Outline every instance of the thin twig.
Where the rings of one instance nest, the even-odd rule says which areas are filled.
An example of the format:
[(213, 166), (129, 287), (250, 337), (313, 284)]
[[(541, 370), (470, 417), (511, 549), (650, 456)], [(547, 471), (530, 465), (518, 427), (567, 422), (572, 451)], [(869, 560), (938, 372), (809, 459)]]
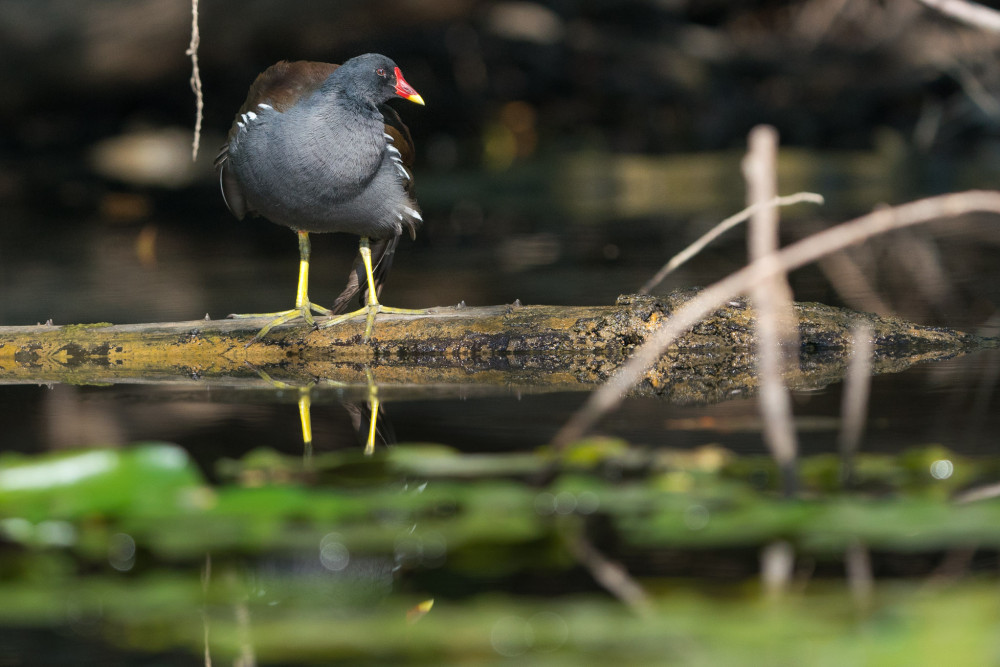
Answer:
[(951, 549), (946, 552), (943, 559), (930, 575), (926, 583), (929, 586), (954, 584), (961, 578), (969, 574), (972, 567), (977, 550), (978, 544), (974, 541), (969, 544)]
[(651, 609), (652, 604), (648, 594), (639, 583), (635, 581), (623, 566), (608, 559), (583, 536), (568, 539), (568, 546), (573, 555), (591, 574), (597, 582), (613, 595), (638, 613), (643, 614), (648, 613)]
[(208, 593), (211, 580), (211, 554), (206, 552), (205, 561), (201, 575), (203, 602), (201, 611), (203, 624), (204, 660), (204, 667), (212, 667), (212, 663), (210, 645), (210, 635), (208, 605)]
[[(756, 346), (758, 357), (757, 371), (759, 385), (758, 404), (763, 421), (764, 440), (781, 471), (784, 491), (790, 495), (794, 487), (794, 469), (797, 447), (789, 392), (783, 381), (782, 349), (797, 335), (796, 326), (797, 322), (792, 307), (792, 293), (785, 274), (780, 270), (750, 290), (751, 300), (756, 310)], [(747, 182), (749, 201), (753, 204), (773, 200), (777, 189), (776, 174), (778, 135), (774, 127), (761, 125), (750, 130), (748, 152), (743, 163), (744, 176)], [(751, 261), (773, 261), (779, 246), (778, 212), (776, 207), (762, 207), (751, 216), (748, 231), (748, 248)]]
[(200, 42), (200, 35), (198, 25), (198, 0), (192, 0), (192, 14), (191, 37), (189, 47), (185, 53), (191, 57), (192, 65), (192, 74), (190, 80), (190, 85), (196, 97), (196, 118), (192, 148), (192, 161), (196, 160), (198, 155), (203, 117), (204, 102), (198, 57), (198, 49)]
[(845, 555), (845, 566), (849, 589), (857, 607), (864, 609), (869, 608), (874, 588), (874, 580), (869, 549), (865, 543), (856, 538), (850, 541), (847, 547)]
[(807, 192), (800, 192), (792, 195), (775, 197), (768, 201), (754, 203), (741, 211), (723, 220), (682, 251), (676, 255), (639, 289), (639, 294), (647, 294), (661, 282), (671, 273), (702, 251), (707, 245), (726, 232), (745, 221), (762, 209), (790, 205), (805, 202), (824, 204), (824, 198), (819, 194)]
[(823, 274), (843, 301), (850, 307), (856, 310), (876, 313), (880, 315), (891, 315), (893, 310), (876, 292), (874, 287), (867, 277), (862, 267), (849, 252), (841, 252), (832, 254), (819, 260), (818, 265)]
[(972, 488), (962, 492), (954, 497), (954, 502), (958, 504), (962, 504), (992, 499), (1000, 497), (1000, 482)]
[(234, 667), (257, 667), (256, 655), (252, 641), (251, 617), (248, 600), (244, 597), (235, 603), (234, 608), (236, 624), (236, 631), (239, 644), (239, 655), (233, 660)]
[(886, 232), (942, 218), (977, 212), (1000, 213), (1000, 191), (967, 191), (922, 199), (895, 207), (886, 207), (818, 233), (786, 247), (771, 257), (756, 261), (703, 290), (672, 315), (601, 388), (595, 391), (553, 438), (555, 446), (563, 446), (581, 437), (605, 414), (616, 406), (627, 391), (636, 384), (645, 372), (671, 343), (706, 316), (726, 302), (776, 274), (798, 268), (822, 257)]
[(964, 0), (918, 0), (923, 4), (968, 25), (993, 32), (1000, 32), (1000, 12), (982, 5)]
[(852, 330), (852, 354), (848, 367), (843, 389), (841, 413), (841, 428), (838, 439), (839, 449), (842, 460), (842, 479), (845, 484), (850, 481), (854, 455), (859, 450), (867, 415), (867, 408), (870, 386), (872, 353), (874, 346), (872, 328), (866, 323), (860, 323)]
[(995, 120), (1000, 114), (1000, 104), (992, 93), (982, 84), (969, 67), (965, 66), (961, 61), (956, 59), (951, 70), (967, 96), (985, 115)]
[(888, 249), (890, 259), (901, 267), (904, 272), (910, 274), (910, 280), (906, 281), (913, 287), (913, 292), (920, 297), (918, 302), (921, 306), (928, 305), (940, 312), (945, 311), (950, 303), (956, 303), (958, 299), (938, 248), (932, 241), (910, 232), (905, 232), (895, 239)]
[(783, 540), (778, 540), (768, 544), (762, 549), (760, 557), (761, 565), (761, 580), (768, 597), (778, 597), (788, 590), (794, 572), (795, 560), (795, 553), (791, 544)]

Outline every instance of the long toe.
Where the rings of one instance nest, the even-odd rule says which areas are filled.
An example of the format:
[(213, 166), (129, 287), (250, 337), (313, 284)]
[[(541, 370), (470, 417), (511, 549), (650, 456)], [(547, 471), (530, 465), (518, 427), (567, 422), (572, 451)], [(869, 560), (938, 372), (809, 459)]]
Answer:
[(319, 324), (319, 328), (326, 328), (337, 325), (349, 320), (364, 316), (366, 317), (366, 324), (363, 342), (367, 342), (370, 339), (374, 324), (376, 314), (384, 308), (379, 304), (375, 303), (364, 307), (355, 311), (335, 316)]
[(309, 305), (309, 309), (313, 312), (319, 315), (324, 316), (328, 316), (333, 314), (331, 310), (310, 302)]
[(334, 316), (319, 324), (319, 328), (328, 328), (363, 315), (368, 314), (368, 308), (367, 307), (354, 311)]
[(274, 317), (264, 327), (260, 329), (254, 337), (247, 345), (248, 346), (260, 340), (275, 327), (291, 322), (298, 319), (303, 319), (311, 327), (316, 327), (317, 325), (308, 305), (304, 305), (290, 310), (273, 313), (260, 314), (232, 315), (230, 317), (242, 318), (261, 317)]

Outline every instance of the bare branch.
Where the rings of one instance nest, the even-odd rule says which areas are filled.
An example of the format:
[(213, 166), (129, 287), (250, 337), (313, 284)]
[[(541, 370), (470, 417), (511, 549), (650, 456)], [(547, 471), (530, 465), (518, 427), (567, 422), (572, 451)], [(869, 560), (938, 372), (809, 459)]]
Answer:
[(820, 194), (805, 192), (801, 192), (786, 196), (775, 197), (765, 202), (757, 202), (719, 223), (682, 251), (676, 255), (666, 264), (648, 281), (639, 290), (639, 294), (647, 294), (661, 282), (671, 273), (702, 251), (707, 245), (726, 232), (748, 219), (760, 210), (766, 208), (791, 205), (804, 202), (823, 204), (824, 200)]
[(860, 608), (865, 610), (870, 605), (874, 588), (874, 579), (869, 551), (866, 544), (857, 539), (853, 539), (848, 545), (845, 555), (845, 563), (849, 589), (856, 605)]
[(599, 551), (583, 536), (568, 539), (568, 545), (573, 555), (591, 574), (598, 583), (617, 598), (638, 613), (643, 614), (649, 612), (651, 608), (651, 601), (648, 594), (621, 564), (611, 561)]
[(756, 261), (707, 288), (673, 314), (599, 390), (595, 391), (555, 436), (553, 443), (561, 447), (579, 438), (605, 414), (619, 403), (622, 395), (638, 382), (643, 374), (673, 341), (722, 304), (780, 272), (793, 270), (829, 254), (887, 232), (941, 218), (957, 216), (974, 212), (988, 212), (1000, 214), (1000, 191), (967, 191), (923, 199), (895, 207), (882, 208), (866, 215), (818, 233), (784, 248), (772, 257)]
[(854, 327), (852, 334), (853, 342), (852, 356), (848, 368), (843, 389), (841, 416), (841, 428), (838, 440), (840, 453), (843, 460), (844, 480), (849, 480), (853, 457), (859, 448), (867, 416), (867, 406), (870, 388), (871, 363), (874, 346), (872, 338), (873, 332), (868, 324), (862, 323)]
[(210, 585), (212, 572), (211, 567), (211, 553), (206, 553), (204, 565), (201, 574), (201, 578), (203, 601), (201, 612), (203, 626), (204, 662), (204, 667), (212, 667), (211, 651), (210, 646), (210, 638), (209, 615), (206, 602)]
[(964, 0), (918, 0), (923, 4), (965, 24), (993, 32), (1000, 32), (1000, 12), (982, 5)]
[(1000, 483), (996, 483), (975, 487), (967, 490), (955, 496), (954, 502), (961, 504), (993, 499), (1000, 496)]
[[(791, 291), (786, 275), (779, 269), (769, 278), (751, 289), (750, 296), (756, 310), (756, 346), (758, 355), (759, 407), (763, 421), (764, 440), (781, 470), (786, 492), (792, 492), (797, 443), (793, 424), (790, 394), (782, 379), (782, 351), (784, 342), (789, 342), (796, 330)], [(772, 126), (756, 126), (749, 134), (749, 151), (742, 164), (751, 204), (764, 203), (774, 199), (777, 188), (776, 177), (778, 134)], [(776, 207), (761, 207), (751, 218), (748, 231), (748, 247), (751, 261), (777, 262), (775, 255), (779, 247), (778, 215)]]
[(889, 315), (893, 313), (893, 309), (877, 294), (874, 287), (868, 279), (861, 265), (847, 252), (832, 254), (819, 260), (819, 268), (841, 298), (850, 307), (860, 311), (877, 313), (881, 315)]
[(761, 566), (761, 580), (768, 597), (779, 597), (788, 590), (794, 572), (795, 554), (793, 547), (788, 541), (778, 540), (765, 545), (761, 552), (760, 558)]

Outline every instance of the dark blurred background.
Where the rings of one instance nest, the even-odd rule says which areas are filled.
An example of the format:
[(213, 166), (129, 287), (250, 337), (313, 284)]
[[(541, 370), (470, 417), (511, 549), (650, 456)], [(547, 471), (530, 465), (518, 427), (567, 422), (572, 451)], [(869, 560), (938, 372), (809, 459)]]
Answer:
[[(786, 241), (887, 203), (972, 187), (993, 187), (1000, 172), (1000, 74), (995, 66), (1000, 37), (957, 24), (910, 0), (827, 0), (737, 3), (675, 0), (510, 2), (385, 0), (354, 2), (202, 1), (200, 59), (205, 95), (205, 119), (199, 160), (189, 160), (195, 108), (188, 56), (191, 6), (182, 0), (5, 0), (0, 6), (0, 195), (0, 321), (4, 323), (177, 320), (286, 307), (294, 292), (296, 249), (292, 234), (263, 220), (235, 221), (220, 199), (211, 162), (254, 76), (279, 59), (343, 60), (366, 51), (392, 56), (428, 106), (397, 105), (415, 138), (417, 192), (427, 222), (415, 244), (405, 240), (384, 297), (400, 306), (499, 302), (604, 303), (641, 285), (664, 261), (745, 201), (739, 163), (748, 129), (761, 122), (777, 125), (783, 141), (781, 193), (810, 189), (828, 198), (824, 208), (802, 206), (784, 211)], [(901, 234), (794, 275), (797, 297), (904, 315), (918, 321), (974, 328), (990, 320), (1000, 295), (996, 264), (1000, 235), (994, 222), (970, 219)], [(324, 304), (341, 288), (356, 241), (346, 236), (314, 238), (313, 298)], [(744, 262), (742, 232), (735, 232), (667, 281), (662, 289), (711, 283)]]

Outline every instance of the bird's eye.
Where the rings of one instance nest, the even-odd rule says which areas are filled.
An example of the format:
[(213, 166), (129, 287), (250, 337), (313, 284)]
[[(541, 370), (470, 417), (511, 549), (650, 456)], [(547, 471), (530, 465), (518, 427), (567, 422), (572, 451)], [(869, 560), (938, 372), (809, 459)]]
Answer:
[(380, 67), (375, 70), (375, 73), (380, 77), (384, 78), (388, 75), (387, 74), (385, 69)]

